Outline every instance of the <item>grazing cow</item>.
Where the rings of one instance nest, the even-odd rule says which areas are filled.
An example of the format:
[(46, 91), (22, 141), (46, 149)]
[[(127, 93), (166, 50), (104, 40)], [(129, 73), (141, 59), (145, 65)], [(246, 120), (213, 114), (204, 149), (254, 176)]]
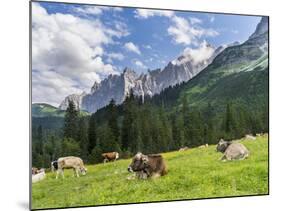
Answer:
[(119, 153), (117, 152), (106, 152), (108, 153), (103, 153), (102, 156), (104, 159), (103, 163), (104, 162), (105, 163), (111, 161), (116, 161), (119, 157)]
[(35, 167), (32, 167), (32, 175), (38, 174), (39, 173), (39, 169)]
[(245, 139), (256, 140), (256, 137), (252, 136), (254, 135), (246, 134), (245, 137)]
[(248, 157), (249, 156), (249, 152), (248, 150), (243, 144), (239, 143), (228, 142), (221, 139), (217, 145), (217, 151), (224, 153), (223, 157), (220, 159), (224, 161), (227, 160), (242, 160)]
[(32, 175), (32, 183), (34, 183), (38, 182), (42, 180), (46, 177), (45, 170), (43, 169), (39, 169), (37, 174)]
[(181, 148), (180, 147), (179, 151), (185, 151), (189, 149), (190, 148), (186, 146)]
[(140, 179), (146, 179), (150, 177), (155, 178), (167, 174), (167, 170), (163, 157), (159, 154), (143, 155), (143, 154), (139, 152), (133, 158), (131, 163), (128, 167), (128, 171), (131, 172), (136, 172), (136, 177)]
[(208, 144), (205, 144), (198, 147), (199, 148), (207, 148), (208, 146)]
[(67, 157), (63, 157), (58, 159), (57, 162), (57, 171), (56, 180), (58, 177), (60, 173), (64, 179), (64, 172), (63, 174), (64, 169), (73, 169), (74, 173), (74, 176), (77, 175), (75, 176), (79, 177), (79, 172), (83, 175), (85, 175), (87, 171), (87, 170), (85, 167), (82, 159), (78, 157), (71, 156)]

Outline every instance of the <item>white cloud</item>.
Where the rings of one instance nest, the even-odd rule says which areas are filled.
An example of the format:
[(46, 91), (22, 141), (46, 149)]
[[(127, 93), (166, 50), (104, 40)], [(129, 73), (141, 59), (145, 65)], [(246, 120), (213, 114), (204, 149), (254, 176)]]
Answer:
[(140, 55), (141, 53), (138, 47), (138, 46), (131, 42), (126, 42), (124, 46), (126, 50), (133, 52)]
[(190, 23), (193, 25), (194, 24), (201, 24), (202, 22), (202, 20), (194, 17), (190, 17), (192, 18), (188, 18), (190, 19)]
[(79, 7), (75, 7), (74, 9), (74, 13), (75, 12), (81, 15), (100, 15), (104, 12), (102, 11), (107, 11), (111, 10), (114, 11), (119, 12), (123, 11), (123, 9), (119, 7), (113, 7), (97, 6), (83, 6)]
[(173, 25), (170, 26), (167, 31), (170, 36), (172, 36), (173, 40), (176, 44), (181, 44), (188, 45), (192, 44), (197, 45), (198, 43), (198, 39), (202, 37), (203, 36), (217, 36), (218, 32), (212, 29), (205, 29), (196, 25), (197, 24), (190, 24), (188, 20), (184, 18), (176, 16), (175, 15), (172, 19)]
[(85, 6), (83, 7), (75, 7), (74, 11), (78, 13), (80, 13), (86, 15), (101, 15), (102, 13), (103, 12), (101, 7), (93, 6)]
[(138, 60), (134, 60), (134, 64), (138, 67), (142, 69), (147, 69), (147, 66), (142, 63), (142, 62)]
[(144, 48), (148, 49), (152, 49), (151, 45), (143, 45)]
[(215, 48), (209, 44), (204, 40), (205, 41), (201, 42), (197, 48), (185, 48), (183, 52), (184, 59), (179, 60), (175, 60), (172, 62), (179, 64), (184, 63), (188, 61), (192, 62), (195, 65), (202, 62), (207, 60), (212, 57), (213, 53), (214, 55)]
[(81, 92), (90, 88), (95, 81), (99, 81), (104, 77), (110, 74), (117, 74), (116, 68), (109, 64), (105, 64), (102, 58), (104, 53), (103, 46), (115, 43), (113, 38), (124, 36), (123, 32), (116, 29), (111, 29), (102, 24), (99, 20), (89, 20), (71, 15), (58, 13), (54, 14), (48, 14), (46, 10), (37, 3), (32, 3), (32, 59), (33, 101), (40, 102), (50, 102), (58, 104), (62, 101), (65, 96), (74, 93)]
[(171, 17), (175, 14), (174, 13), (173, 11), (163, 10), (158, 10), (142, 9), (136, 9), (135, 12), (135, 16), (133, 17), (140, 19), (146, 19), (150, 17), (156, 16), (160, 16)]
[(212, 24), (215, 20), (215, 17), (213, 16), (210, 17), (210, 21)]
[(110, 63), (112, 63), (112, 61), (113, 59), (121, 61), (125, 58), (123, 54), (121, 53), (109, 53), (105, 55), (109, 58), (106, 60)]

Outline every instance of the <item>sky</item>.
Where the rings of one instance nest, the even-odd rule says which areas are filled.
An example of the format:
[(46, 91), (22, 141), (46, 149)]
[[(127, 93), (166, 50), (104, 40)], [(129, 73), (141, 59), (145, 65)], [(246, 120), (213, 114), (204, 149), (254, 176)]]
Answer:
[(163, 10), (154, 10), (119, 7), (109, 7), (90, 5), (71, 4), (43, 2), (32, 2), (32, 103), (48, 103), (57, 107), (68, 94), (88, 92), (95, 81), (99, 82), (111, 74), (119, 74), (128, 66), (140, 74), (158, 68), (163, 68), (171, 61), (186, 52), (193, 52), (201, 58), (208, 55), (207, 44), (211, 44), (214, 48), (237, 41), (243, 44), (254, 31), (261, 17), (210, 13), (190, 12)]

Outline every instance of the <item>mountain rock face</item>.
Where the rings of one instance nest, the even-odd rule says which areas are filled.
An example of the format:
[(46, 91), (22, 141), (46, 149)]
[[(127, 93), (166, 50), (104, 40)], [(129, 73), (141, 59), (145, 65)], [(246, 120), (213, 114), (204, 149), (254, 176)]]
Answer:
[(141, 96), (144, 100), (144, 96), (152, 96), (159, 93), (164, 89), (170, 86), (173, 86), (180, 83), (185, 82), (191, 79), (212, 62), (215, 57), (225, 49), (223, 45), (216, 49), (207, 43), (203, 43), (200, 47), (204, 50), (205, 56), (200, 58), (200, 52), (197, 52), (191, 49), (186, 50), (183, 54), (176, 59), (168, 63), (168, 64), (163, 70), (159, 69), (149, 71), (145, 74), (139, 75), (131, 69), (125, 68), (122, 74), (118, 75), (111, 75), (99, 83), (95, 82), (91, 89), (90, 93), (74, 94), (67, 96), (62, 102), (59, 107), (61, 110), (65, 110), (68, 106), (69, 100), (73, 101), (77, 108), (83, 110), (90, 112), (94, 112), (108, 104), (112, 98), (118, 104), (122, 103), (131, 90), (133, 91), (134, 95)]
[(84, 92), (81, 94), (72, 94), (66, 97), (61, 103), (59, 107), (59, 109), (64, 110), (66, 110), (68, 106), (70, 100), (71, 101), (72, 101), (77, 109), (79, 109), (83, 110), (83, 108), (81, 106), (82, 101), (83, 97), (87, 94)]

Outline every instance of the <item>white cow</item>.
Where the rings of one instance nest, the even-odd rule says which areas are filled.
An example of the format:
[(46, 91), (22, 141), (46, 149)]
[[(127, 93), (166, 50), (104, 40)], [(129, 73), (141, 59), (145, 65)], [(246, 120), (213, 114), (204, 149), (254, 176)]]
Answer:
[(40, 169), (37, 174), (32, 175), (32, 183), (34, 183), (38, 182), (42, 180), (46, 177), (45, 170), (44, 169)]
[(57, 162), (57, 168), (58, 166), (56, 178), (57, 179), (60, 173), (64, 179), (64, 169), (73, 169), (74, 173), (74, 177), (76, 175), (78, 178), (79, 176), (79, 172), (83, 175), (85, 175), (87, 171), (87, 170), (85, 167), (82, 159), (78, 157), (71, 156), (67, 157), (63, 157), (58, 159)]

